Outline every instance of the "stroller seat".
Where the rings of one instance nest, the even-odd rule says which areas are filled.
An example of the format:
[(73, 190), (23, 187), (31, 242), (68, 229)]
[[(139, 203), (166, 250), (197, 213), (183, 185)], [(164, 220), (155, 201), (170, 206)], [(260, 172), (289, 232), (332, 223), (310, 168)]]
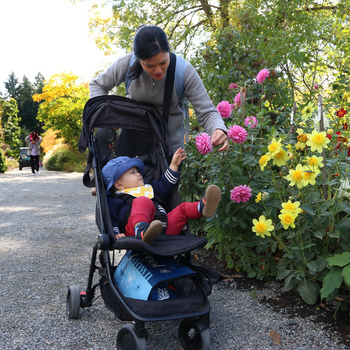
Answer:
[(129, 250), (145, 252), (155, 255), (159, 256), (168, 257), (172, 257), (176, 255), (189, 253), (195, 249), (204, 247), (207, 243), (206, 239), (202, 237), (196, 237), (181, 235), (174, 236), (170, 236), (163, 234), (158, 236), (156, 240), (150, 245), (144, 242), (133, 237), (124, 237), (117, 240), (116, 239), (111, 248), (119, 250)]

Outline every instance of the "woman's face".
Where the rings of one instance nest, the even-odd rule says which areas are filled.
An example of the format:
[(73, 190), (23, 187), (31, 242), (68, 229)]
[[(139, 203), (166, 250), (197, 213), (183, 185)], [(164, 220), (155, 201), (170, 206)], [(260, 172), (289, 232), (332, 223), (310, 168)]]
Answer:
[(165, 74), (170, 62), (170, 57), (168, 52), (159, 52), (158, 54), (149, 59), (145, 60), (140, 60), (141, 65), (144, 70), (155, 80), (160, 80), (164, 78)]

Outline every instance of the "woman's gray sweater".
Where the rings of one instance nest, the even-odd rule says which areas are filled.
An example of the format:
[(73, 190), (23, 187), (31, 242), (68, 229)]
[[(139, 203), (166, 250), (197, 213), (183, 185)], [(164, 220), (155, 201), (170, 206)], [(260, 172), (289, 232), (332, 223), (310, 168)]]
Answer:
[[(221, 116), (212, 103), (202, 82), (197, 72), (191, 64), (187, 61), (184, 83), (185, 88), (184, 95), (192, 105), (195, 111), (199, 124), (211, 135), (217, 129), (227, 130)], [(153, 104), (162, 115), (165, 84), (165, 77), (161, 80), (154, 80), (143, 70), (138, 79), (132, 80), (128, 89), (129, 93), (128, 97), (139, 102)], [(108, 94), (114, 87), (118, 86), (125, 81), (125, 77), (129, 67), (129, 63), (132, 55), (131, 53), (117, 59), (105, 72), (100, 74), (90, 82), (90, 98)], [(184, 119), (185, 111), (183, 105), (179, 103), (179, 98), (174, 87), (172, 95), (168, 125), (171, 133), (174, 151), (180, 147), (184, 147), (184, 136), (185, 132)]]

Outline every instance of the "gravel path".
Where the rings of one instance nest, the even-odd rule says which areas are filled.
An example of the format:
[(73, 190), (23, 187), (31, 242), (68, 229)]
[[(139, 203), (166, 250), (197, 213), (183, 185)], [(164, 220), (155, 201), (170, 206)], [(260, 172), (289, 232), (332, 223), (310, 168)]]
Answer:
[[(40, 176), (30, 176), (30, 168), (25, 168), (21, 171), (15, 170), (0, 174), (0, 260), (1, 266), (0, 285), (0, 349), (73, 349), (115, 349), (117, 331), (127, 323), (118, 321), (111, 312), (106, 309), (101, 298), (94, 303), (93, 307), (81, 310), (78, 320), (68, 320), (65, 315), (65, 305), (67, 286), (76, 285), (83, 290), (86, 286), (92, 250), (98, 232), (94, 219), (95, 197), (91, 197), (91, 191), (82, 185), (82, 174), (42, 171)], [(281, 312), (276, 312), (266, 304), (262, 304), (248, 291), (242, 291), (222, 283), (214, 287), (211, 297), (211, 350), (222, 350), (290, 349), (297, 350), (324, 349), (347, 349), (346, 345), (341, 344), (336, 334), (328, 333), (326, 324), (315, 324), (312, 320), (289, 316)], [(178, 321), (158, 322), (145, 324), (149, 333), (148, 349), (157, 350), (175, 350), (182, 349), (177, 334)], [(274, 344), (270, 334), (271, 331), (279, 332), (282, 340), (282, 347)]]

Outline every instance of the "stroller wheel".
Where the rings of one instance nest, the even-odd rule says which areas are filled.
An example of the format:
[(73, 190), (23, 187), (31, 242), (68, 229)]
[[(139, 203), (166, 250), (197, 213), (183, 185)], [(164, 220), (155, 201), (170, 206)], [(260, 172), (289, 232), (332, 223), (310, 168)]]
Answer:
[(120, 350), (146, 350), (147, 348), (147, 342), (146, 338), (142, 337), (138, 337), (135, 331), (134, 325), (133, 324), (129, 324), (124, 326), (123, 326), (118, 333), (117, 338), (117, 349)]
[(192, 319), (184, 319), (180, 324), (178, 332), (181, 344), (185, 350), (208, 350), (210, 347), (210, 329), (205, 327), (199, 322)]
[(79, 288), (75, 286), (72, 286), (68, 288), (68, 289), (66, 305), (66, 312), (67, 316), (69, 319), (73, 319), (77, 318), (79, 314), (81, 298), (80, 296), (80, 292)]

